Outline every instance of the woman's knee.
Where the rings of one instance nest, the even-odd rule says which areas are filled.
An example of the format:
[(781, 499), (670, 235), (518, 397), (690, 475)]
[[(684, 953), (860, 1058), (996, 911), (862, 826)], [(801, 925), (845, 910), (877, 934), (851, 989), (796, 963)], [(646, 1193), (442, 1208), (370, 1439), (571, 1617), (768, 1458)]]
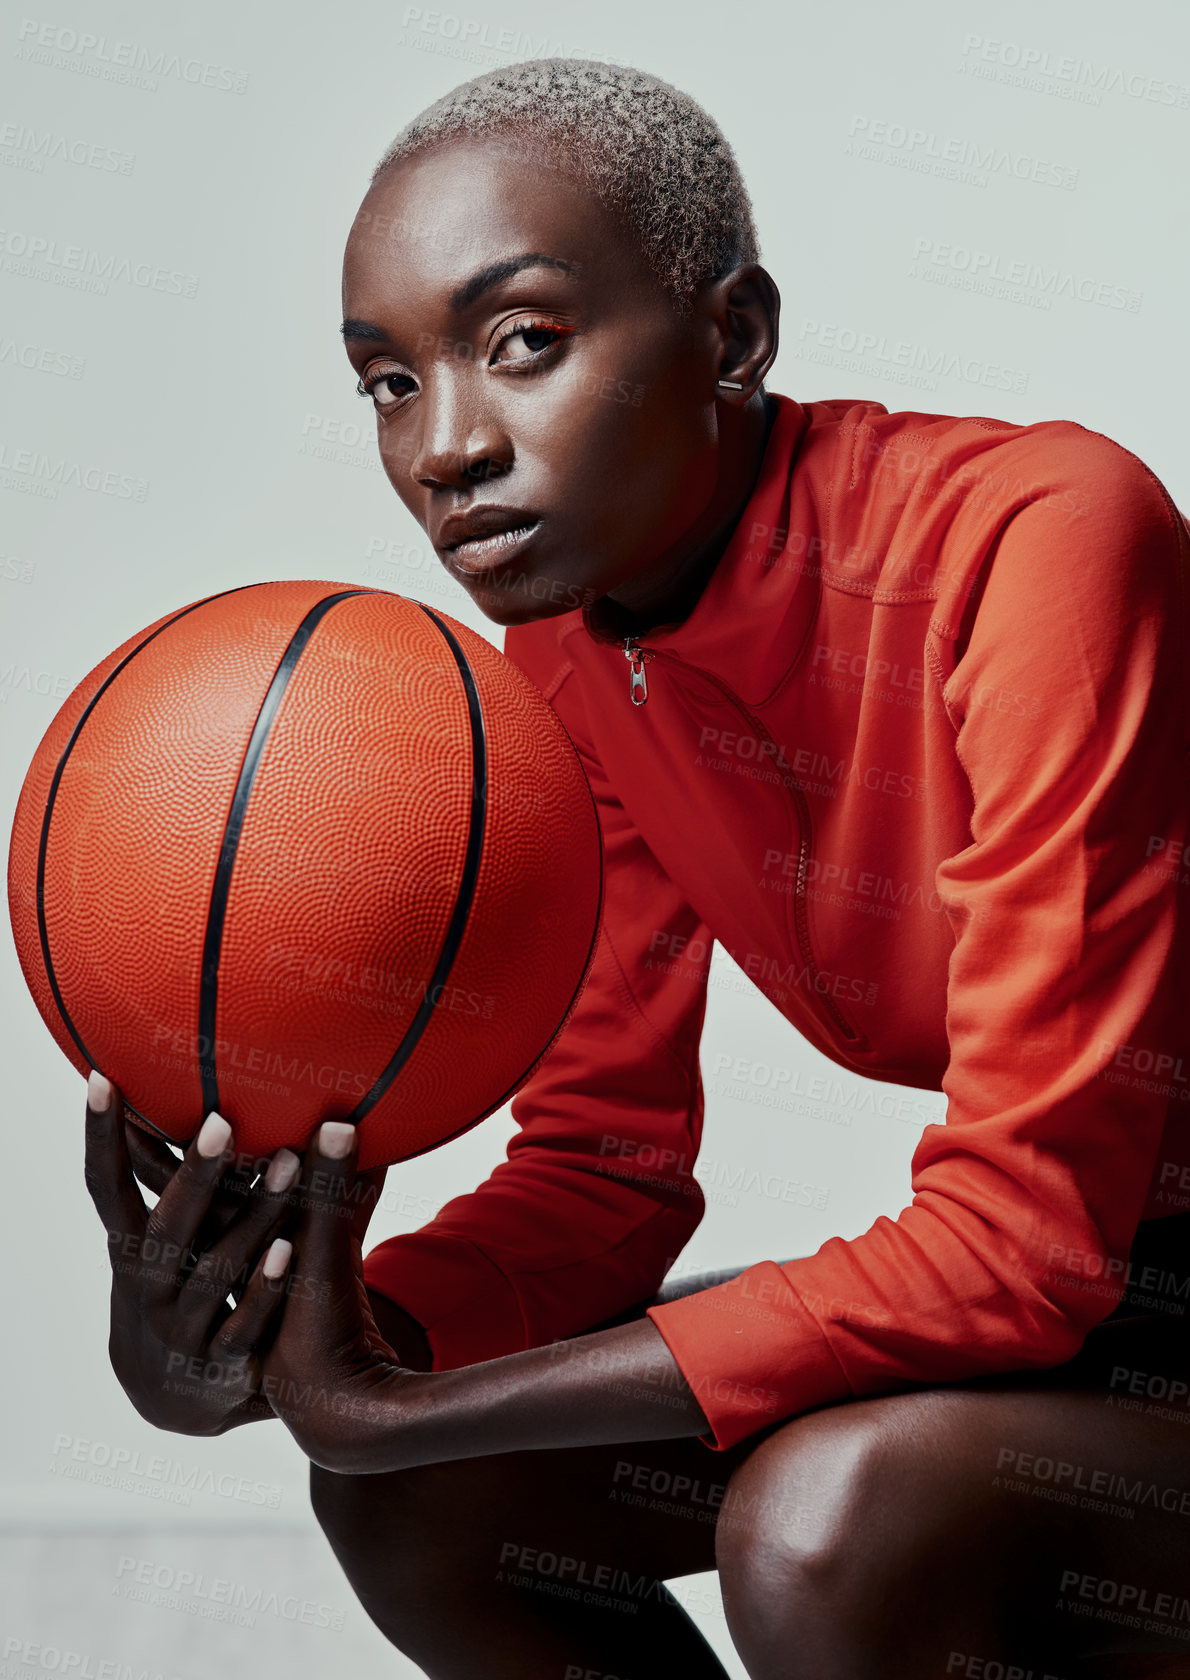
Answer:
[(869, 1411), (855, 1404), (804, 1415), (769, 1435), (731, 1476), (716, 1528), (716, 1553), (725, 1588), (767, 1591), (768, 1585), (803, 1579), (819, 1590), (842, 1572), (858, 1567), (857, 1544), (862, 1534), (871, 1534), (881, 1501), (881, 1484), (887, 1481), (893, 1464), (887, 1434)]
[(716, 1549), (727, 1620), (744, 1656), (763, 1677), (817, 1673), (864, 1674), (864, 1651), (884, 1651), (884, 1674), (893, 1674), (888, 1648), (914, 1638), (912, 1624), (924, 1582), (940, 1588), (952, 1565), (971, 1568), (973, 1534), (990, 1543), (978, 1483), (970, 1480), (961, 1411), (936, 1391), (843, 1404), (797, 1418), (765, 1439), (732, 1475), (717, 1526)]

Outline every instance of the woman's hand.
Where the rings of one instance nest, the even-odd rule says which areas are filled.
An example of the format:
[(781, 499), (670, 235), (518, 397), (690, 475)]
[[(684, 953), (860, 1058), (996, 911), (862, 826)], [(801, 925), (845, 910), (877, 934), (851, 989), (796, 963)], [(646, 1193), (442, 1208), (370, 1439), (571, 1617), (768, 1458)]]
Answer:
[(305, 1454), (322, 1468), (344, 1474), (375, 1473), (514, 1450), (666, 1438), (706, 1432), (708, 1422), (654, 1324), (646, 1318), (456, 1369), (430, 1372), (405, 1368), (377, 1330), (362, 1273), (362, 1239), (379, 1190), (372, 1175), (356, 1176), (357, 1140), (353, 1126), (327, 1121), (315, 1133), (305, 1153), (292, 1234), (291, 1265), (280, 1324), (262, 1352), (262, 1390)]
[(349, 1471), (367, 1467), (360, 1462), (378, 1418), (381, 1392), (392, 1402), (398, 1389), (408, 1402), (413, 1386), (423, 1390), (431, 1377), (404, 1369), (377, 1327), (363, 1276), (362, 1243), (388, 1169), (382, 1168), (357, 1176), (358, 1138), (354, 1125), (329, 1121), (316, 1128), (304, 1156), (300, 1180), (293, 1197), (298, 1219), (286, 1227), (294, 1240), (278, 1250), (293, 1256), (282, 1286), (285, 1304), (280, 1322), (262, 1357), (262, 1392), (308, 1458), (325, 1469)]
[[(285, 1250), (254, 1264), (283, 1216), (301, 1161), (290, 1149), (277, 1150), (258, 1189), (251, 1185), (256, 1163), (242, 1163), (225, 1173), (234, 1156), (231, 1128), (219, 1115), (209, 1115), (180, 1162), (168, 1146), (125, 1119), (121, 1094), (96, 1070), (88, 1080), (85, 1181), (107, 1231), (112, 1278), (109, 1354), (114, 1372), (140, 1415), (158, 1427), (185, 1434), (210, 1435), (273, 1414), (260, 1392), (258, 1345), (281, 1301), (280, 1283), (268, 1275)], [(154, 1209), (147, 1210), (133, 1174), (160, 1196)], [(234, 1311), (226, 1300), (234, 1292)]]

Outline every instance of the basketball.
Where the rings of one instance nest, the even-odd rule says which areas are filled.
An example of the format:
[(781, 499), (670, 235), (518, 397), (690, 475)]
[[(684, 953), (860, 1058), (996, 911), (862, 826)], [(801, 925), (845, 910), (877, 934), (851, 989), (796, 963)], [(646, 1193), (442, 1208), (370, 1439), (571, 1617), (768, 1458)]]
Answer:
[(229, 1120), (241, 1155), (304, 1147), (318, 1121), (338, 1118), (359, 1126), (359, 1169), (407, 1160), (465, 1131), (509, 1100), (543, 1058), (570, 1017), (588, 972), (602, 908), (602, 849), (595, 805), (573, 742), (549, 705), (518, 668), (480, 635), (441, 612), (394, 593), (329, 581), (259, 582), (194, 601), (134, 634), (80, 681), (44, 735), (24, 780), (11, 835), (8, 878), (11, 924), (26, 984), (54, 1039), (84, 1077), (95, 1066), (114, 1081), (134, 1122), (182, 1147), (212, 1110)]

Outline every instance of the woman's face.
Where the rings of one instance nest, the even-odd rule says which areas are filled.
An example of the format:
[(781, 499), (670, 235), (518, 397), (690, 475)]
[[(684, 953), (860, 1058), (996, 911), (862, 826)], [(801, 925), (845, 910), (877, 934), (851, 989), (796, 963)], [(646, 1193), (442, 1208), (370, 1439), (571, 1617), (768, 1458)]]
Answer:
[[(724, 346), (709, 312), (679, 319), (632, 237), (564, 168), (529, 154), (510, 135), (449, 142), (390, 167), (367, 194), (352, 228), (344, 265), (344, 335), (349, 358), (376, 405), (380, 454), (390, 482), (432, 541), (441, 561), (488, 617), (505, 626), (570, 611), (637, 579), (664, 578), (704, 536), (721, 460), (715, 381)], [(639, 584), (623, 592), (628, 607)]]

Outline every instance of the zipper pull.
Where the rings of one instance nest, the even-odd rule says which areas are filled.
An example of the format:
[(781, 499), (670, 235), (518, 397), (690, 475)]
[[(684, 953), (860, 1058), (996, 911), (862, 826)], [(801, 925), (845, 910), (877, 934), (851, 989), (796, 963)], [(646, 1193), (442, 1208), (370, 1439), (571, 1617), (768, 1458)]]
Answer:
[(651, 651), (643, 650), (632, 636), (625, 637), (624, 653), (630, 664), (630, 697), (633, 705), (641, 705), (647, 701), (648, 693), (644, 665), (654, 657)]

